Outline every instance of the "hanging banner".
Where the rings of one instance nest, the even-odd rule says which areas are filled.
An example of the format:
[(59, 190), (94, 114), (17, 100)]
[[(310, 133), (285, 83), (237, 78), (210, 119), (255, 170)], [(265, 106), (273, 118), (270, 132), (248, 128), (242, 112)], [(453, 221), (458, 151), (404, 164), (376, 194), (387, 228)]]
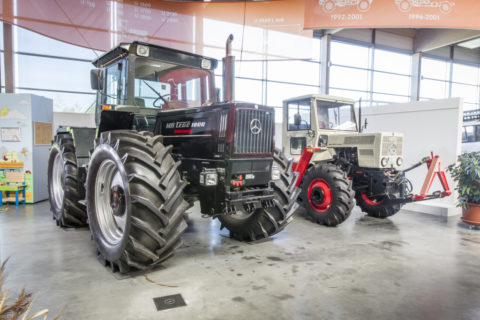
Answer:
[(317, 28), (321, 29), (354, 27), (361, 28), (447, 28), (480, 29), (480, 1), (476, 0), (305, 0), (305, 29)]
[(311, 37), (312, 31), (303, 29), (303, 16), (304, 12), (303, 1), (293, 0), (285, 0), (260, 2), (210, 3), (178, 2), (155, 0), (0, 0), (0, 20), (16, 25), (61, 41), (97, 50), (106, 51), (121, 42), (143, 41), (186, 51), (200, 51), (203, 44), (203, 19), (211, 19), (231, 23), (241, 27), (244, 23), (248, 26)]

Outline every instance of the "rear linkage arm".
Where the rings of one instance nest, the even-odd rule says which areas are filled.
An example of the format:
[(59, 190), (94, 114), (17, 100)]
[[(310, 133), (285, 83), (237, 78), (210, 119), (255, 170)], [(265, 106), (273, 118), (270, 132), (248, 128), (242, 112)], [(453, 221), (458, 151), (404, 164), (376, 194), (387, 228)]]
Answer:
[[(403, 172), (407, 172), (418, 167), (424, 163), (427, 163), (428, 172), (421, 190), (419, 195), (415, 195), (411, 194), (406, 196), (402, 198), (395, 199), (391, 199), (391, 201), (402, 203), (408, 203), (428, 200), (450, 196), (452, 192), (449, 187), (446, 177), (444, 167), (440, 158), (440, 156), (436, 155), (435, 156), (432, 151), (431, 157), (426, 157), (416, 164), (404, 170)], [(437, 174), (439, 178), (444, 191), (436, 191), (431, 194), (428, 193), (432, 185), (434, 179)]]

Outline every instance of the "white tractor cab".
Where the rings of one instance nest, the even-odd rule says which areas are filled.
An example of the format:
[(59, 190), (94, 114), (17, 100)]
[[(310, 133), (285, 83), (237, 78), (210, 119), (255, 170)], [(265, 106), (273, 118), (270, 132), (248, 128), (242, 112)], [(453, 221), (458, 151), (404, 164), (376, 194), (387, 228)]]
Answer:
[[(334, 226), (346, 220), (354, 206), (354, 198), (361, 209), (369, 215), (380, 218), (386, 218), (398, 212), (404, 203), (447, 196), (451, 194), (438, 156), (424, 159), (409, 169), (401, 171), (399, 169), (403, 163), (403, 134), (395, 132), (361, 133), (361, 127), (365, 127), (367, 123), (360, 125), (361, 121), (357, 121), (355, 101), (339, 97), (315, 94), (286, 99), (283, 104), (283, 141), (284, 153), (293, 160), (293, 168), (299, 175), (297, 183), (302, 189), (299, 199), (309, 215), (318, 223), (330, 226)], [(417, 167), (426, 162), (428, 167), (432, 167), (420, 195), (411, 195), (412, 187), (410, 181), (405, 178), (405, 172)], [(437, 172), (445, 191), (428, 195), (428, 190)]]

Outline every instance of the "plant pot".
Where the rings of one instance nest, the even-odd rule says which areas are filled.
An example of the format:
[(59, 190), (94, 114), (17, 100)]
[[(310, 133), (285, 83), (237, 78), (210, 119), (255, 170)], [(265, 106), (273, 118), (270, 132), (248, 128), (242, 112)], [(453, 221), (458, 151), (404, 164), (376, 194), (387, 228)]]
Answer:
[(468, 203), (468, 209), (463, 209), (462, 212), (462, 221), (468, 224), (476, 226), (480, 226), (480, 204), (474, 204)]

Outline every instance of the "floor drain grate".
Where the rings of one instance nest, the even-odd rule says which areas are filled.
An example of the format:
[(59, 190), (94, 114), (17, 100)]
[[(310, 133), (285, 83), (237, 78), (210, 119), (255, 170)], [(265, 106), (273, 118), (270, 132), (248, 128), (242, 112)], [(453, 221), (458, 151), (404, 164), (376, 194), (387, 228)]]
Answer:
[(187, 306), (181, 294), (174, 294), (176, 295), (172, 295), (161, 297), (159, 297), (153, 298), (157, 311), (165, 310), (183, 306)]

